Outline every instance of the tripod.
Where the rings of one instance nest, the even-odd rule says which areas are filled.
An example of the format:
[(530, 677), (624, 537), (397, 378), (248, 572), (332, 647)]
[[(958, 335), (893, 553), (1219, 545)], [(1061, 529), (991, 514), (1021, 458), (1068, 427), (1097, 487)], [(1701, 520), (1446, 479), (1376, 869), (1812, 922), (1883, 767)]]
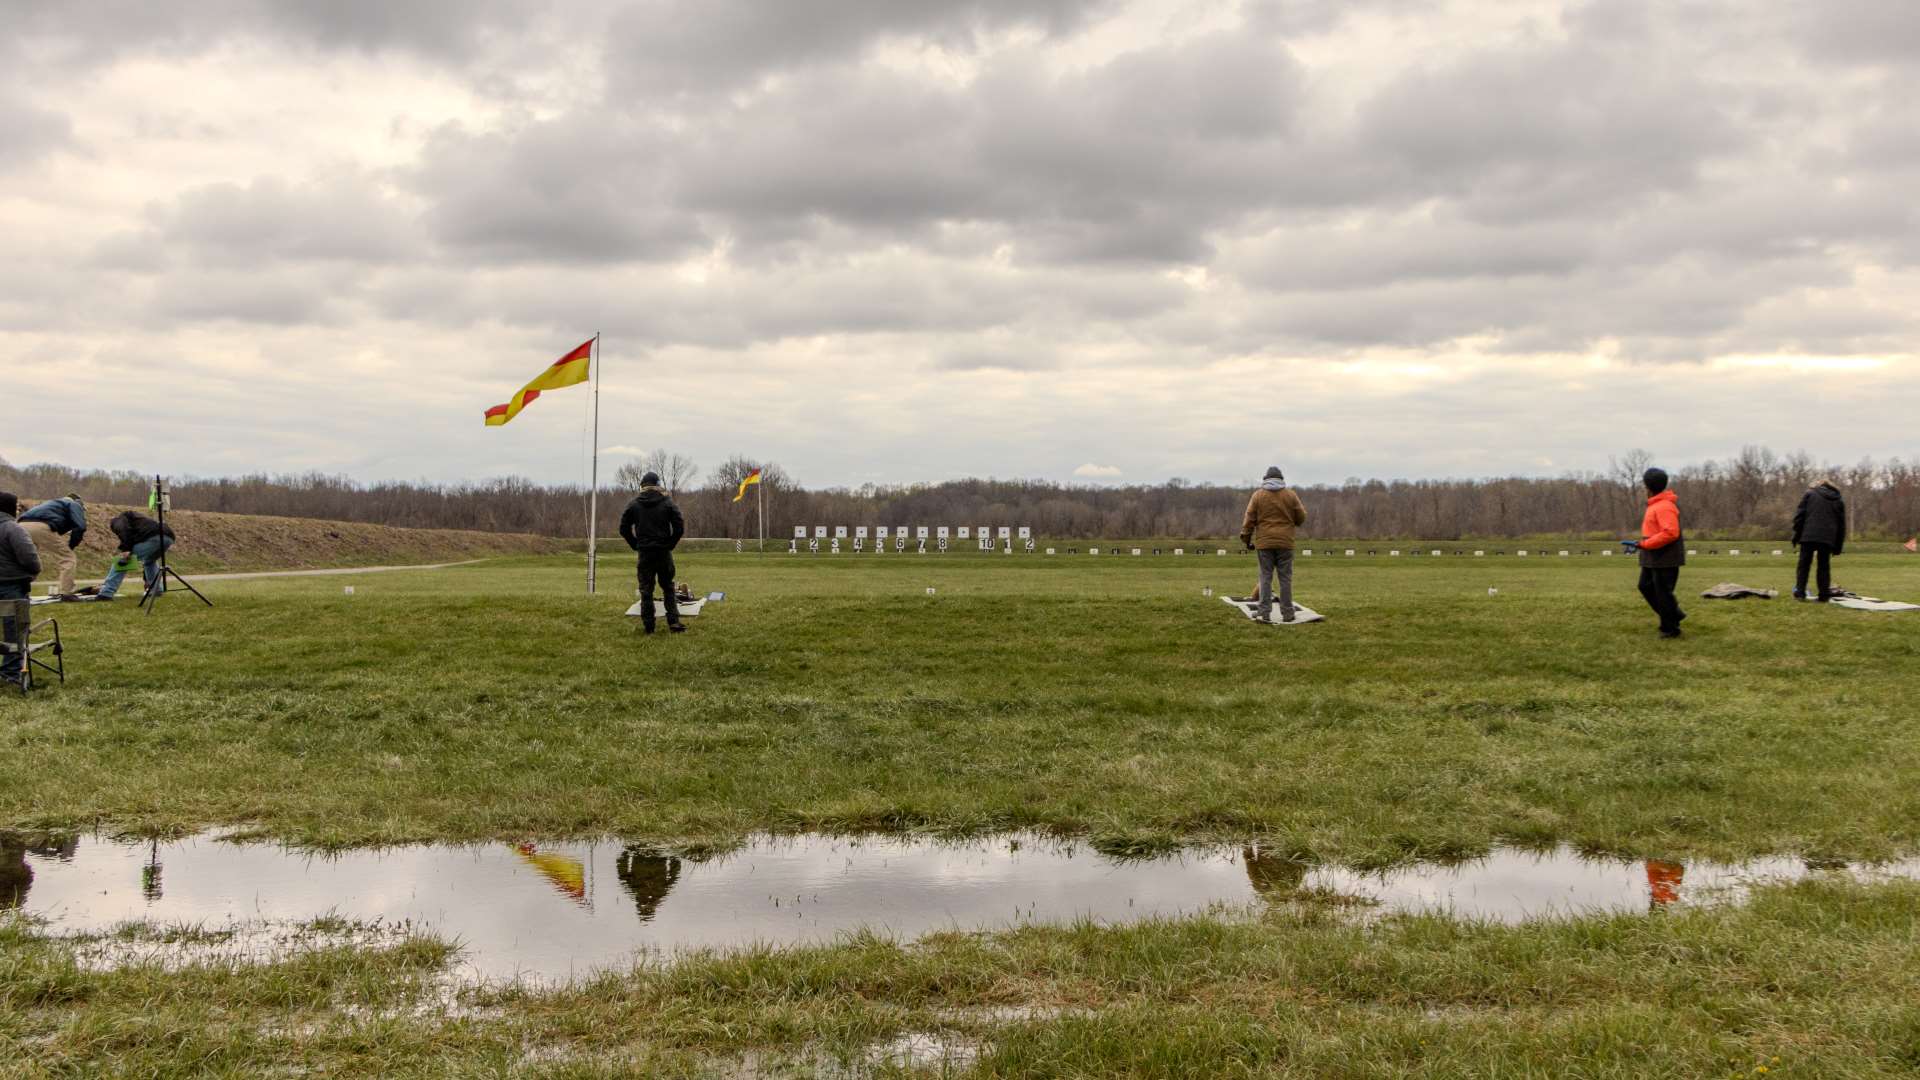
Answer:
[(172, 579), (192, 593), (209, 607), (213, 606), (210, 600), (181, 575), (171, 569), (167, 560), (168, 543), (165, 516), (170, 497), (163, 484), (162, 478), (156, 474), (153, 490), (153, 502), (159, 526), (160, 550), (157, 559), (160, 567), (147, 585), (139, 605), (150, 615), (157, 606), (157, 600), (165, 593), (168, 579)]

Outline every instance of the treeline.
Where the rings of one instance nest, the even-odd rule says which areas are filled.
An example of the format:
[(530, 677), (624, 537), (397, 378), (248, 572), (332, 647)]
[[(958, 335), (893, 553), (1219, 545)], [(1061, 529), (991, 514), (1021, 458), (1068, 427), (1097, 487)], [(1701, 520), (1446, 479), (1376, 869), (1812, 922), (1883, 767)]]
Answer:
[[(739, 484), (756, 464), (738, 456), (703, 474), (689, 458), (662, 451), (621, 468), (600, 499), (600, 532), (611, 536), (621, 509), (648, 467), (668, 478), (693, 536), (751, 538), (757, 535), (756, 510), (764, 494), (768, 538), (784, 540), (796, 525), (1027, 525), (1042, 537), (1069, 539), (1136, 537), (1228, 538), (1236, 535), (1250, 487), (1195, 484), (1177, 478), (1157, 485), (1077, 486), (1044, 481), (975, 479), (926, 484), (806, 490), (775, 463), (764, 464), (762, 484), (736, 503)], [(1310, 511), (1309, 535), (1365, 539), (1431, 539), (1612, 536), (1637, 528), (1643, 498), (1638, 479), (1652, 455), (1635, 451), (1610, 460), (1606, 470), (1558, 476), (1441, 480), (1358, 480), (1298, 488)], [(171, 480), (174, 506), (187, 509), (367, 522), (401, 526), (585, 536), (588, 510), (585, 486), (549, 486), (514, 477), (447, 485), (400, 482), (361, 483), (342, 476), (307, 474)], [(1829, 477), (1846, 494), (1855, 536), (1899, 540), (1920, 532), (1920, 464), (1866, 461), (1850, 466), (1819, 465), (1810, 455), (1748, 447), (1732, 458), (1670, 469), (1690, 534), (1703, 538), (1783, 538), (1798, 498), (1810, 484)], [(0, 460), (0, 487), (40, 499), (75, 489), (90, 500), (144, 503), (150, 478), (130, 472), (81, 471), (47, 463), (14, 468)]]

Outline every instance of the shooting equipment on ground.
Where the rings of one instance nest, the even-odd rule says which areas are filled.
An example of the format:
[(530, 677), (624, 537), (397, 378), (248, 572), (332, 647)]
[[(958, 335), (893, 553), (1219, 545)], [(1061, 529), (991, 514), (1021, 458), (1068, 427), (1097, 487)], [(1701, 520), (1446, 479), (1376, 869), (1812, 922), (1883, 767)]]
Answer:
[(161, 542), (158, 557), (159, 569), (147, 586), (139, 605), (150, 615), (157, 607), (157, 600), (166, 593), (169, 577), (189, 591), (209, 607), (213, 606), (210, 600), (181, 575), (171, 569), (167, 555), (168, 548), (165, 515), (170, 503), (170, 492), (165, 488), (162, 476), (156, 475), (151, 494), (150, 506), (155, 512), (160, 531)]

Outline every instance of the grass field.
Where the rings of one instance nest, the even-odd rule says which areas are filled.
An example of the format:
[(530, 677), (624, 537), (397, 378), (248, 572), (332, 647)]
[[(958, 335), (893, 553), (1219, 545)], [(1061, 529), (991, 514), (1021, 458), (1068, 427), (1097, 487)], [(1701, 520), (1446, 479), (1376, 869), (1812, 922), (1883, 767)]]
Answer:
[[(528, 559), (404, 575), (218, 583), (213, 610), (174, 596), (151, 618), (122, 606), (58, 608), (70, 645), (70, 684), (25, 701), (0, 699), (0, 825), (167, 834), (221, 823), (311, 845), (601, 834), (713, 843), (759, 829), (1057, 830), (1088, 836), (1106, 851), (1148, 851), (1190, 840), (1255, 840), (1305, 857), (1366, 865), (1555, 842), (1634, 856), (1877, 858), (1920, 852), (1920, 719), (1911, 706), (1920, 619), (1789, 602), (1691, 602), (1683, 640), (1659, 641), (1626, 559), (1312, 559), (1297, 567), (1298, 594), (1331, 621), (1287, 630), (1256, 626), (1200, 591), (1243, 592), (1253, 575), (1251, 558), (688, 555), (682, 579), (730, 594), (682, 635), (646, 637), (620, 614), (631, 594), (624, 563), (605, 571), (600, 598), (585, 597), (579, 558)], [(402, 1006), (444, 959), (445, 944), (418, 937), (395, 949), (322, 949), (280, 966), (93, 973), (77, 968), (68, 945), (16, 920), (0, 943), (0, 1058), (61, 1071), (155, 1075), (302, 1068), (361, 1073), (700, 1074), (750, 1051), (802, 1075), (859, 1062), (859, 1048), (910, 1030), (985, 1037), (979, 1075), (1725, 1075), (1905, 1075), (1920, 1067), (1920, 890), (1821, 882), (1765, 890), (1747, 907), (1500, 929), (1419, 918), (1362, 927), (1313, 908), (1113, 929), (1085, 927), (707, 958), (557, 992), (514, 991), (477, 1012), (434, 1018)], [(1920, 600), (1920, 557), (1869, 553), (1839, 560), (1839, 581), (1861, 593)], [(1700, 557), (1682, 576), (1683, 597), (1721, 580), (1789, 588), (1788, 559)]]

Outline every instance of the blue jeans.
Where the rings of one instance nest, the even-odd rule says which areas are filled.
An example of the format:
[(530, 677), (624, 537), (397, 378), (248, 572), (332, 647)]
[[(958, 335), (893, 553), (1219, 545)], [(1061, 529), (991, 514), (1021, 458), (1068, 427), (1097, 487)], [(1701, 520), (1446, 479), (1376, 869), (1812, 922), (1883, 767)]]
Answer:
[[(155, 580), (159, 573), (158, 558), (162, 551), (171, 547), (174, 539), (161, 536), (157, 536), (134, 545), (130, 553), (130, 558), (137, 558), (142, 564), (145, 589), (151, 590), (155, 588)], [(102, 598), (115, 596), (126, 574), (126, 558), (115, 560), (100, 588), (99, 594)]]
[[(25, 600), (31, 596), (31, 581), (0, 581), (0, 601)], [(0, 655), (0, 678), (17, 679), (23, 666), (20, 654), (8, 652)], [(15, 620), (10, 617), (0, 617), (0, 641), (13, 645), (16, 631)]]

